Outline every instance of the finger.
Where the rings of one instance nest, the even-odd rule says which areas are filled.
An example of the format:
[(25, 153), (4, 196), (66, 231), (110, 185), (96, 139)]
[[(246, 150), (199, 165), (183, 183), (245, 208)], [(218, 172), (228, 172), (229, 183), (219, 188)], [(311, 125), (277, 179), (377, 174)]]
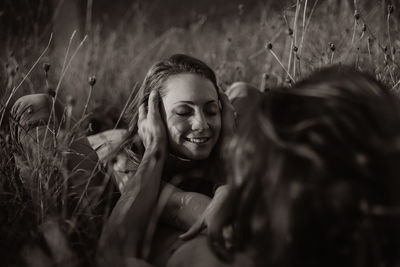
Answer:
[(221, 103), (222, 101), (222, 106), (227, 105), (225, 104), (230, 104), (230, 102), (228, 96), (224, 93), (226, 92), (222, 91), (219, 87), (219, 92)]
[(215, 232), (209, 232), (208, 239), (208, 243), (211, 248), (219, 259), (226, 262), (231, 262), (233, 261), (233, 257), (231, 253), (230, 254), (230, 250), (225, 247), (225, 241), (222, 235), (222, 231), (217, 233)]
[(192, 226), (188, 231), (178, 237), (183, 240), (188, 240), (194, 237), (202, 231), (205, 227), (205, 226), (201, 220), (199, 220), (193, 225)]
[(236, 112), (233, 105), (232, 104), (229, 99), (227, 95), (221, 90), (220, 91), (220, 102), (222, 107), (222, 111), (227, 115), (231, 113), (234, 114), (231, 116), (237, 117), (233, 115), (236, 113)]
[[(209, 241), (215, 244), (218, 244), (222, 246), (225, 242), (223, 234), (224, 224), (223, 217), (219, 216), (216, 216), (213, 221), (209, 223), (208, 228), (208, 237)], [(219, 213), (222, 214), (224, 213)]]
[(194, 237), (198, 234), (206, 227), (202, 220), (198, 220), (188, 231), (178, 237), (183, 240), (188, 240)]
[(156, 114), (156, 112), (158, 112), (159, 94), (156, 90), (153, 90), (150, 94), (149, 98), (148, 107), (149, 114)]
[(142, 104), (139, 106), (138, 119), (138, 123), (142, 121), (146, 118), (146, 113), (144, 104)]
[(227, 226), (229, 227), (224, 227), (222, 233), (223, 238), (225, 242), (225, 246), (228, 250), (232, 248), (233, 246), (234, 237), (233, 236), (233, 227), (231, 226)]
[(236, 118), (237, 120), (238, 114), (234, 109), (234, 113), (233, 114), (236, 121)]

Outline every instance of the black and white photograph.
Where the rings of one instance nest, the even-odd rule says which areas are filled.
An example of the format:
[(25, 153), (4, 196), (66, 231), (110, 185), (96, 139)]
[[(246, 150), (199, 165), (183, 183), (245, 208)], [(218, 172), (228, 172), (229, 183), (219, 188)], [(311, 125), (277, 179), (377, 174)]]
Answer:
[(0, 0), (0, 266), (9, 267), (364, 267), (400, 267), (400, 0)]

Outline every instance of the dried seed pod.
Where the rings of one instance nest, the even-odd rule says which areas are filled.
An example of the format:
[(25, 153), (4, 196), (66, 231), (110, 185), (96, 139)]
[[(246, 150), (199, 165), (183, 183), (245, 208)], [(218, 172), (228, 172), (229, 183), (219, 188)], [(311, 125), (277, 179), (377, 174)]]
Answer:
[(90, 86), (94, 86), (96, 82), (96, 77), (94, 76), (90, 76), (88, 80), (88, 82)]
[(48, 95), (49, 95), (54, 98), (56, 94), (55, 90), (52, 88), (48, 88), (47, 91)]
[(388, 13), (389, 15), (393, 13), (394, 9), (394, 7), (391, 3), (389, 6), (388, 4)]
[(51, 67), (50, 63), (46, 62), (43, 64), (43, 68), (46, 74), (50, 69), (50, 65)]
[(330, 43), (329, 44), (330, 49), (333, 53), (334, 52), (336, 48), (334, 44), (332, 42)]
[(364, 23), (362, 27), (362, 31), (365, 32), (367, 29), (367, 25)]
[(357, 21), (358, 20), (360, 19), (360, 14), (358, 10), (355, 10), (354, 17)]

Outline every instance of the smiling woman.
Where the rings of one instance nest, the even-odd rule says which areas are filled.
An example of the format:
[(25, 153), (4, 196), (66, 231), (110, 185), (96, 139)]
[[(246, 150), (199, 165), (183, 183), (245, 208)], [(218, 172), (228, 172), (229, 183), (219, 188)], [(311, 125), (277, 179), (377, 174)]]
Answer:
[[(105, 261), (115, 262), (115, 255), (120, 255), (120, 259), (143, 257), (157, 266), (164, 266), (173, 253), (186, 242), (182, 239), (190, 239), (207, 227), (209, 221), (213, 214), (214, 207), (218, 206), (220, 196), (225, 193), (223, 166), (220, 155), (221, 147), (233, 136), (235, 125), (235, 110), (228, 98), (218, 87), (213, 70), (200, 60), (184, 55), (174, 55), (167, 59), (155, 64), (150, 69), (136, 97), (129, 106), (125, 115), (129, 128), (126, 140), (123, 144), (122, 150), (128, 160), (123, 172), (115, 176), (122, 194), (103, 231), (100, 247), (101, 256)], [(229, 91), (243, 91), (237, 96), (242, 96), (243, 92), (254, 91), (256, 95), (261, 93), (252, 87), (242, 84)], [(162, 216), (151, 234), (152, 215), (154, 211)], [(120, 246), (110, 246), (111, 242)]]
[[(162, 178), (167, 182), (179, 174), (186, 176), (184, 180), (193, 178), (194, 169), (202, 169), (202, 177), (207, 177), (210, 182), (207, 190), (207, 195), (211, 195), (213, 190), (213, 183), (225, 181), (220, 171), (220, 166), (216, 165), (212, 172), (204, 173), (204, 167), (216, 162), (221, 144), (224, 140), (232, 135), (234, 126), (234, 110), (227, 97), (221, 98), (215, 75), (212, 69), (203, 62), (187, 55), (173, 55), (168, 59), (153, 65), (148, 72), (141, 88), (125, 113), (125, 118), (129, 126), (129, 136), (132, 142), (125, 146), (125, 151), (131, 160), (130, 170), (135, 173), (147, 148), (146, 143), (159, 148), (161, 144), (166, 143), (168, 155)], [(156, 125), (162, 129), (162, 133), (153, 140), (145, 141), (149, 138), (148, 129)], [(153, 91), (156, 113), (156, 121), (149, 120), (149, 111), (151, 107), (150, 96)], [(223, 109), (222, 104), (222, 100), (226, 101)]]
[(218, 103), (218, 94), (214, 85), (208, 80), (195, 74), (180, 74), (172, 77), (167, 80), (165, 86), (166, 95), (162, 98), (163, 105), (162, 114), (165, 119), (168, 129), (168, 138), (171, 149), (176, 155), (185, 158), (198, 160), (207, 158), (216, 144), (220, 135), (221, 123), (221, 116)]

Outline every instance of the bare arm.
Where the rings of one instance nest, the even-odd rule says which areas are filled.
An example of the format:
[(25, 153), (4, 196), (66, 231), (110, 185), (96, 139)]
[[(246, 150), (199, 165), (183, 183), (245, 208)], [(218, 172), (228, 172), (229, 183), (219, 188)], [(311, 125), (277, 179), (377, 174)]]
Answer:
[(138, 250), (155, 206), (157, 202), (161, 178), (162, 171), (165, 159), (165, 151), (146, 150), (141, 163), (134, 177), (127, 182), (125, 191), (121, 196), (113, 210), (103, 230), (100, 242), (100, 249), (108, 247), (104, 251), (109, 251), (111, 246), (111, 248), (119, 251), (118, 254), (123, 253), (125, 257), (136, 257), (139, 251)]
[(169, 196), (165, 206), (161, 215), (161, 221), (169, 225), (177, 228), (181, 230), (186, 231), (197, 221), (200, 219), (210, 202), (211, 202), (211, 198), (205, 195), (199, 193), (193, 192), (186, 192), (178, 188), (173, 185), (167, 183), (163, 183), (162, 187), (162, 191), (169, 191)]
[(134, 260), (140, 257), (140, 249), (154, 210), (158, 200), (158, 194), (160, 189), (161, 177), (167, 152), (167, 140), (165, 131), (165, 127), (162, 122), (158, 108), (158, 93), (154, 91), (150, 94), (147, 115), (143, 104), (139, 107), (138, 133), (145, 147), (145, 152), (136, 172), (128, 181), (125, 189), (113, 210), (108, 221), (104, 227), (100, 242), (98, 254), (99, 264), (105, 266), (115, 265), (118, 266), (124, 266), (127, 260)]

